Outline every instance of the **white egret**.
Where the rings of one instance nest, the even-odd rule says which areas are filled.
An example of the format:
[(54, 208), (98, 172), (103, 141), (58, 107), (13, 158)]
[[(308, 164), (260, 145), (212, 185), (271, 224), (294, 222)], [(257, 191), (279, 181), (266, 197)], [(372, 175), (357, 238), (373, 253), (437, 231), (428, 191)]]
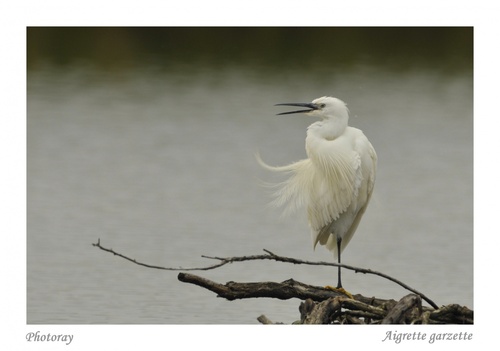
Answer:
[[(309, 224), (312, 230), (313, 249), (318, 243), (329, 249), (341, 264), (341, 253), (351, 239), (369, 202), (374, 186), (377, 163), (377, 156), (373, 147), (361, 130), (348, 126), (349, 112), (345, 103), (338, 98), (330, 97), (321, 97), (309, 103), (288, 103), (276, 104), (282, 106), (296, 106), (308, 108), (295, 111), (279, 113), (278, 115), (301, 113), (322, 119), (308, 126), (305, 147), (308, 158), (285, 166), (275, 167), (267, 165), (258, 157), (259, 163), (268, 170), (289, 174), (289, 178), (278, 185), (273, 205), (284, 206), (286, 211), (293, 211), (301, 207), (306, 207)], [(338, 281), (337, 288), (343, 291), (341, 280), (341, 270), (338, 266)]]

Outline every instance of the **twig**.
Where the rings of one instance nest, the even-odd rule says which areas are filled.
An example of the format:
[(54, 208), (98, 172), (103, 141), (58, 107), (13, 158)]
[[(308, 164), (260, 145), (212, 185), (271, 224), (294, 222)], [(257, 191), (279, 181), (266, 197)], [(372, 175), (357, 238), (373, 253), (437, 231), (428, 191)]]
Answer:
[(114, 251), (115, 250), (104, 248), (100, 243), (100, 238), (98, 242), (92, 245), (106, 251), (139, 265), (150, 268), (173, 271), (184, 271), (209, 270), (221, 267), (229, 263), (238, 262), (257, 260), (272, 260), (286, 263), (312, 265), (331, 266), (340, 267), (355, 271), (355, 273), (372, 274), (385, 278), (418, 295), (435, 309), (437, 310), (438, 306), (430, 299), (422, 293), (402, 282), (381, 272), (374, 271), (370, 269), (361, 268), (348, 265), (321, 261), (317, 262), (301, 260), (277, 255), (270, 251), (265, 249), (263, 251), (267, 253), (266, 255), (256, 255), (224, 258), (220, 257), (201, 256), (208, 259), (219, 260), (220, 263), (210, 266), (195, 268), (173, 268), (157, 266), (142, 263)]
[(136, 260), (114, 251), (113, 249), (109, 249), (104, 247), (100, 244), (100, 239), (98, 239), (97, 243), (92, 243), (92, 246), (97, 247), (102, 250), (113, 254), (131, 262), (135, 264), (149, 268), (172, 271), (190, 271), (209, 270), (217, 268), (231, 262), (226, 262), (222, 261), (221, 263), (206, 267), (192, 268), (181, 268), (183, 267), (175, 268), (159, 266), (152, 265), (140, 262)]

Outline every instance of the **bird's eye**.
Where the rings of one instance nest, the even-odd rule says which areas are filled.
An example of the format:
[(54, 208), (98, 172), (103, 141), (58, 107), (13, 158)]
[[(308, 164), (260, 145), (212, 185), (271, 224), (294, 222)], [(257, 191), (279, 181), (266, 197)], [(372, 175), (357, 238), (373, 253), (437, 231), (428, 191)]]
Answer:
[(321, 107), (319, 108), (324, 108), (325, 106), (325, 104), (323, 103), (319, 105)]

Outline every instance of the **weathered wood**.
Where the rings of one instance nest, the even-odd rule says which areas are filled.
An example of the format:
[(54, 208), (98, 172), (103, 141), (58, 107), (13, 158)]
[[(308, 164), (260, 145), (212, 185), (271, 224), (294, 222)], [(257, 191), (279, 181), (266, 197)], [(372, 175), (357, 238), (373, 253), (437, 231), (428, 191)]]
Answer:
[[(409, 294), (398, 301), (367, 297), (357, 294), (351, 298), (339, 292), (327, 288), (309, 285), (290, 279), (280, 283), (274, 282), (260, 282), (247, 283), (229, 282), (222, 284), (188, 273), (179, 273), (178, 279), (183, 282), (194, 284), (207, 289), (228, 300), (263, 297), (282, 299), (298, 298), (305, 301), (299, 305), (300, 317), (299, 324), (473, 324), (473, 311), (464, 306), (454, 305), (444, 306), (436, 310), (429, 307), (422, 306), (422, 300), (420, 296), (415, 294)], [(274, 323), (264, 316), (260, 316), (258, 320), (263, 324), (281, 324)]]
[[(437, 310), (422, 306), (420, 296), (411, 294), (404, 297), (395, 304), (379, 304), (380, 307), (373, 306), (356, 300), (343, 297), (339, 297), (331, 298), (326, 301), (317, 302), (309, 299), (300, 304), (299, 310), (301, 314), (301, 323), (306, 324), (313, 324), (317, 323), (322, 324), (473, 324), (473, 311), (464, 306), (454, 304), (441, 307)], [(387, 306), (394, 306), (389, 309), (383, 308)]]
[[(369, 305), (357, 300), (344, 297), (335, 297), (324, 301), (318, 302), (308, 299), (302, 303), (299, 308), (301, 315), (301, 322), (304, 324), (331, 324), (335, 323), (342, 324), (367, 324), (361, 319), (378, 319), (382, 318), (386, 315), (386, 311), (381, 308)], [(342, 309), (347, 309), (346, 311), (342, 311)]]
[(199, 276), (187, 273), (178, 273), (178, 280), (184, 282), (194, 284), (207, 289), (216, 293), (218, 297), (222, 297), (230, 300), (261, 297), (276, 298), (284, 300), (294, 298), (305, 299), (309, 298), (318, 301), (322, 301), (331, 297), (341, 296), (345, 296), (344, 294), (327, 288), (307, 285), (290, 279), (280, 283), (274, 282), (240, 283), (231, 281), (224, 284), (217, 283)]
[(268, 318), (264, 315), (262, 315), (257, 318), (257, 320), (262, 324), (284, 324), (282, 323), (275, 323), (273, 322)]
[(464, 306), (461, 306), (457, 304), (449, 304), (451, 305), (444, 306), (437, 310), (429, 312), (429, 316), (430, 320), (445, 324), (473, 324), (473, 311)]
[(327, 300), (315, 303), (310, 298), (300, 305), (299, 310), (301, 313), (301, 324), (330, 324), (336, 317), (336, 315), (340, 313), (341, 304), (338, 298), (329, 298)]
[[(406, 324), (412, 320), (415, 320), (414, 316), (420, 316), (422, 313), (422, 307), (421, 298), (417, 295), (413, 294), (409, 294), (401, 299), (386, 315), (381, 322), (381, 324)], [(416, 308), (419, 311), (415, 311)]]

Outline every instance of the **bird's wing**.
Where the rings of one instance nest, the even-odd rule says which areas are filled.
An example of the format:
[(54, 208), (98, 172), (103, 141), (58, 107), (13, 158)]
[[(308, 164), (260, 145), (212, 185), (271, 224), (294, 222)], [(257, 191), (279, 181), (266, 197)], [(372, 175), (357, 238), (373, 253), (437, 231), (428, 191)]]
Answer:
[[(373, 190), (375, 179), (377, 159), (376, 153), (368, 139), (359, 130), (360, 135), (355, 139), (356, 141), (352, 149), (352, 153), (342, 152), (337, 153), (345, 156), (345, 161), (346, 167), (334, 166), (337, 169), (347, 169), (336, 180), (335, 177), (327, 177), (327, 179), (335, 179), (335, 184), (328, 187), (329, 191), (325, 191), (321, 201), (318, 201), (318, 206), (331, 206), (325, 215), (319, 216), (310, 216), (314, 248), (318, 242), (322, 245), (326, 245), (329, 250), (337, 254), (336, 237), (329, 234), (334, 233), (342, 237), (342, 249), (348, 244), (354, 233), (367, 206)], [(335, 161), (329, 164), (334, 165)], [(330, 219), (327, 215), (333, 216)], [(334, 214), (338, 216), (333, 217)]]
[(325, 152), (319, 152), (311, 159), (314, 166), (314, 174), (310, 187), (310, 198), (308, 202), (308, 216), (312, 229), (318, 232), (328, 225), (339, 218), (340, 215), (346, 211), (357, 198), (362, 179), (360, 154), (352, 149), (340, 152), (337, 148), (334, 153), (327, 149)]

